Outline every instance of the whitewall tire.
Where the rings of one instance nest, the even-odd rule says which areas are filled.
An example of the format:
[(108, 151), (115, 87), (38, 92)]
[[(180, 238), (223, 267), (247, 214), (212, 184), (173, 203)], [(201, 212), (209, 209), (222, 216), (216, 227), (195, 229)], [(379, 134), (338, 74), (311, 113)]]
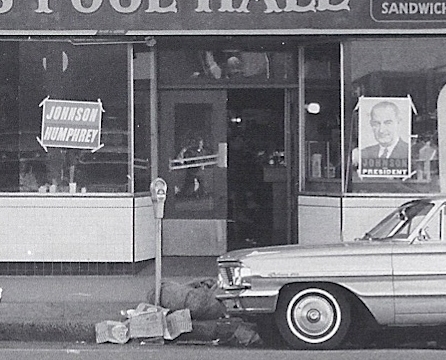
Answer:
[(341, 291), (334, 287), (327, 286), (325, 287), (305, 287), (291, 286), (281, 294), (276, 312), (276, 320), (279, 331), (284, 339), (292, 348), (299, 349), (331, 349), (339, 347), (346, 335), (351, 322), (350, 315), (350, 307)]

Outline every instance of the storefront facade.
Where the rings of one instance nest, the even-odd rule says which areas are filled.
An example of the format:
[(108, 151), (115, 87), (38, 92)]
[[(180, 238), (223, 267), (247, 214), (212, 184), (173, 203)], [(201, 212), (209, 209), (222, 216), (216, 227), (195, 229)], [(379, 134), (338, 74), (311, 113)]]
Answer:
[[(231, 249), (260, 245), (349, 241), (360, 235), (393, 206), (415, 197), (446, 193), (445, 147), (441, 144), (446, 141), (443, 87), (446, 83), (446, 1), (299, 0), (199, 0), (179, 2), (174, 0), (78, 0), (64, 1), (38, 0), (28, 3), (9, 0), (0, 5), (0, 137), (0, 176), (1, 240), (0, 274), (72, 274), (131, 273), (155, 254), (155, 230), (149, 188), (151, 179), (162, 176), (169, 185), (163, 227), (163, 255), (168, 256), (215, 256)], [(399, 115), (395, 127), (404, 146), (403, 155), (391, 155), (382, 161), (380, 151), (368, 157), (368, 148), (390, 137), (391, 119), (375, 120), (373, 108), (381, 103), (396, 103)], [(393, 152), (397, 143), (387, 139)]]

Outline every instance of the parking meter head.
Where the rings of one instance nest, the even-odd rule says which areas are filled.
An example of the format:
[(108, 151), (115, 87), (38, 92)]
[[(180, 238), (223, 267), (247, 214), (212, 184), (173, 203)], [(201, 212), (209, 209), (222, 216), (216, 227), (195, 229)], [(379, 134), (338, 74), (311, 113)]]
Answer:
[(166, 199), (167, 191), (167, 185), (165, 181), (161, 178), (155, 178), (151, 183), (150, 187), (152, 202), (153, 202), (155, 218), (163, 218), (164, 214), (164, 204)]

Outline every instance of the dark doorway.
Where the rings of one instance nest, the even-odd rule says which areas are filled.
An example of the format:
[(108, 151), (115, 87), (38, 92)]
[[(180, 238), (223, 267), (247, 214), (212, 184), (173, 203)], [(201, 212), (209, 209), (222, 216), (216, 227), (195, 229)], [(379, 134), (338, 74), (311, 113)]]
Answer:
[[(284, 160), (284, 90), (276, 89), (238, 89), (228, 91), (228, 100), (227, 104), (228, 116), (228, 217), (229, 221), (228, 236), (228, 250), (257, 246), (262, 246), (282, 243), (284, 239), (277, 239), (277, 232), (273, 229), (278, 226), (275, 217), (273, 183), (267, 179), (271, 169), (277, 170), (282, 174), (286, 174)], [(279, 225), (286, 234), (286, 226)], [(286, 185), (286, 177), (280, 181)], [(285, 212), (282, 219), (286, 219)]]

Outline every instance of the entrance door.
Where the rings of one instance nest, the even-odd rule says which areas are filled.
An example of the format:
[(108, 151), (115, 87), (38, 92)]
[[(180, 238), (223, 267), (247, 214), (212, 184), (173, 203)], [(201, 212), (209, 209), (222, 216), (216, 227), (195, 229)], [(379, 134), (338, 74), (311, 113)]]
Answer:
[(168, 192), (165, 209), (165, 217), (163, 229), (163, 255), (218, 255), (226, 251), (227, 195), (226, 160), (226, 90), (166, 90), (160, 92), (160, 115), (159, 172), (168, 184)]
[(285, 89), (251, 89), (234, 89), (228, 90), (228, 208), (229, 229), (228, 236), (228, 249), (235, 249), (256, 246), (286, 244), (289, 223), (288, 218), (288, 173), (285, 158)]
[(284, 89), (251, 89), (160, 91), (160, 175), (166, 179), (169, 187), (165, 211), (163, 249), (165, 255), (211, 255), (221, 253), (224, 245), (224, 250), (289, 243), (291, 221), (290, 194), (291, 164), (286, 164), (286, 158), (290, 159), (289, 140), (285, 134), (291, 132), (285, 124), (289, 121), (289, 102)]

